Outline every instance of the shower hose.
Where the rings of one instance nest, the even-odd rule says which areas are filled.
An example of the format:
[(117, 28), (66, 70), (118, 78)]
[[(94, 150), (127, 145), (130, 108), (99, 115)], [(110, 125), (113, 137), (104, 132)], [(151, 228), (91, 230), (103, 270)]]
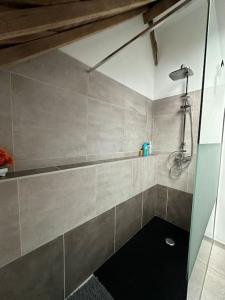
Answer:
[(187, 169), (191, 163), (193, 155), (193, 126), (192, 113), (192, 109), (190, 105), (189, 106), (189, 107), (184, 113), (189, 115), (190, 122), (191, 136), (191, 151), (190, 155), (187, 155), (185, 150), (181, 146), (180, 150), (175, 151), (171, 153), (168, 157), (169, 172), (169, 176), (173, 179), (177, 179), (181, 176), (185, 169)]

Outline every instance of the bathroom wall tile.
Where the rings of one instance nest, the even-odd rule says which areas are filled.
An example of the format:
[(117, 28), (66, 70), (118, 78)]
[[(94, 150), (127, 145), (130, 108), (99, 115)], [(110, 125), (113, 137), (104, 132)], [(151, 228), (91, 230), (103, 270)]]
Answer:
[(161, 154), (157, 156), (157, 173), (156, 180), (158, 184), (166, 186), (179, 190), (183, 191), (187, 191), (187, 185), (188, 171), (186, 170), (183, 172), (179, 178), (171, 178), (169, 171), (171, 166), (171, 163), (168, 163), (168, 154), (164, 155)]
[(153, 147), (154, 151), (171, 152), (179, 149), (180, 147), (181, 140), (182, 124), (182, 114), (178, 112), (174, 112), (176, 113), (166, 114), (156, 115), (154, 116), (153, 129)]
[(10, 89), (10, 74), (6, 72), (0, 71), (0, 108), (1, 106), (0, 113), (0, 135), (1, 147), (5, 148), (7, 150), (12, 154), (13, 154), (12, 132), (12, 123), (11, 110)]
[[(195, 111), (192, 111), (192, 121), (193, 139), (194, 142), (193, 147), (193, 151), (195, 155), (197, 151), (197, 149), (198, 134), (199, 128), (199, 112)], [(186, 147), (187, 153), (191, 153), (191, 130), (190, 119), (191, 118), (187, 117), (186, 122), (186, 129), (185, 133), (186, 139)]]
[(19, 193), (21, 220), (21, 228), (22, 250), (24, 254), (55, 238), (64, 232), (67, 231), (92, 218), (96, 215), (95, 180), (95, 167), (86, 168), (66, 171), (19, 179)]
[(97, 214), (101, 213), (125, 201), (131, 197), (132, 189), (132, 161), (130, 160), (124, 161), (104, 164), (97, 166), (97, 190), (96, 194), (97, 208)]
[(147, 103), (149, 100), (149, 99), (139, 94), (133, 90), (129, 90), (130, 94), (130, 96), (125, 98), (125, 104), (126, 110), (128, 110), (141, 115), (146, 116), (147, 112)]
[(192, 159), (192, 161), (189, 167), (188, 168), (188, 175), (187, 188), (187, 192), (189, 193), (193, 193), (194, 189), (195, 178), (196, 164), (197, 163), (196, 160), (196, 155), (194, 155)]
[(198, 90), (194, 92), (193, 108), (194, 111), (198, 113), (200, 113), (201, 98), (202, 94), (202, 90)]
[(148, 189), (156, 184), (156, 172), (157, 156), (153, 155), (147, 157), (144, 157), (142, 160), (143, 167), (142, 182), (142, 189), (143, 191)]
[(116, 226), (115, 247), (116, 251), (120, 248), (133, 236), (141, 229), (142, 215), (142, 194), (139, 194), (134, 197), (116, 207)]
[(39, 170), (42, 168), (52, 168), (64, 166), (70, 166), (68, 165), (79, 163), (86, 162), (87, 158), (86, 156), (77, 156), (75, 157), (62, 157), (52, 158), (34, 159), (30, 160), (24, 159), (20, 159), (15, 162), (15, 169), (18, 171), (23, 171), (28, 172), (32, 170)]
[(0, 225), (0, 267), (6, 264), (20, 256), (21, 252), (20, 251), (20, 243), (19, 220), (18, 196), (17, 185), (17, 181), (15, 180), (10, 181), (0, 182)]
[(66, 293), (66, 297), (73, 291), (86, 279), (99, 267), (114, 253), (114, 241), (115, 219), (115, 209), (112, 209), (71, 231), (65, 234), (65, 273)]
[(152, 100), (148, 100), (147, 103), (147, 137), (148, 141), (152, 141), (153, 133), (153, 115), (154, 117), (153, 112), (153, 102)]
[(168, 188), (164, 186), (158, 185), (157, 186), (157, 199), (155, 207), (155, 215), (165, 220), (166, 220), (167, 209), (168, 193)]
[(187, 230), (191, 229), (190, 228), (191, 217), (192, 201), (192, 194), (187, 193), (180, 191), (174, 189), (168, 188), (168, 195), (167, 216), (167, 220), (172, 223)]
[(157, 186), (154, 186), (149, 189), (143, 192), (143, 217), (142, 222), (143, 226), (147, 224), (155, 215), (155, 209), (158, 197), (158, 191)]
[[(180, 106), (183, 104), (182, 95), (176, 95), (174, 96), (168, 97), (160, 99), (153, 101), (153, 107), (154, 115), (169, 114), (173, 114), (179, 111), (180, 110)], [(195, 97), (195, 92), (190, 92), (189, 95), (190, 96), (189, 101), (191, 105), (195, 105), (194, 101)]]
[(50, 52), (16, 65), (8, 67), (9, 70), (18, 74), (44, 82), (59, 87), (67, 89), (71, 89), (84, 94), (87, 94), (88, 88), (88, 74), (86, 71), (87, 67), (83, 64), (72, 57), (64, 53), (59, 50), (55, 50)]
[(64, 287), (63, 264), (63, 241), (61, 237), (24, 256), (10, 264), (0, 269), (0, 276), (1, 280), (0, 289), (0, 300), (19, 300), (21, 299), (26, 300), (47, 300), (51, 299), (60, 300), (64, 300)]
[(87, 98), (79, 94), (73, 93), (47, 85), (15, 75), (13, 75), (12, 80), (13, 87), (14, 125), (14, 138), (15, 160), (26, 160), (33, 161), (36, 168), (37, 162), (39, 160), (62, 158), (69, 158), (79, 156), (86, 155), (86, 129), (87, 107)]
[(136, 152), (124, 152), (110, 153), (106, 153), (98, 154), (88, 155), (87, 157), (87, 161), (96, 161), (110, 159), (117, 159), (125, 157), (136, 157), (138, 155), (138, 151), (134, 151)]
[(143, 225), (147, 224), (154, 216), (157, 216), (165, 220), (166, 219), (167, 203), (167, 187), (162, 186), (158, 185), (154, 185), (154, 186), (143, 192)]
[(148, 132), (146, 128), (147, 124), (147, 115), (142, 115), (135, 112), (130, 111), (126, 111), (125, 114), (125, 131), (124, 144), (123, 151), (127, 152), (132, 151), (138, 151), (141, 147), (143, 143), (147, 141), (148, 133), (147, 135)]
[(90, 96), (108, 103), (112, 104), (117, 105), (123, 108), (125, 107), (125, 102), (126, 94), (129, 93), (129, 89), (118, 82), (112, 79), (97, 71), (96, 71), (92, 73), (91, 72), (89, 79), (89, 94)]
[(133, 169), (133, 182), (132, 187), (133, 185), (133, 190), (132, 194), (133, 196), (138, 194), (142, 192), (143, 190), (143, 178), (144, 180), (143, 171), (143, 158), (137, 158), (133, 160), (132, 159)]
[(88, 107), (88, 142), (87, 149), (88, 155), (94, 154), (98, 154), (122, 152), (123, 141), (124, 135), (125, 111), (120, 108), (97, 101), (89, 98)]

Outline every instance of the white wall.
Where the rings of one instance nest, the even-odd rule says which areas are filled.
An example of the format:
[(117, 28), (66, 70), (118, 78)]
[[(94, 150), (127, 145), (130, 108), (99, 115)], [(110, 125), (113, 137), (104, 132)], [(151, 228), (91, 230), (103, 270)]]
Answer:
[[(152, 100), (182, 93), (185, 83), (180, 81), (174, 82), (167, 76), (170, 72), (179, 68), (182, 63), (186, 64), (192, 67), (196, 75), (190, 79), (190, 90), (201, 89), (202, 78), (203, 60), (205, 36), (206, 10), (207, 9), (206, 0), (196, 0), (193, 4), (187, 8), (173, 16), (155, 31), (159, 48), (159, 64), (156, 68), (154, 65), (152, 51), (148, 33), (123, 50), (104, 65), (99, 68), (98, 70), (110, 77), (135, 90), (141, 94), (152, 99)], [(90, 66), (94, 65), (125, 42), (141, 31), (146, 27), (143, 22), (142, 16), (138, 16), (119, 24), (64, 47), (61, 50)]]
[[(150, 98), (153, 99), (154, 95), (154, 71), (155, 69), (149, 35), (147, 34), (137, 40), (119, 53), (104, 65), (99, 68), (98, 70), (110, 77), (135, 90), (141, 94)], [(142, 16), (140, 15), (98, 33), (92, 35), (77, 42), (75, 42), (61, 49), (61, 50), (90, 66), (94, 65), (131, 38), (144, 29), (147, 25), (144, 25)]]
[(154, 98), (157, 99), (174, 95), (180, 94), (184, 92), (184, 81), (173, 81), (168, 77), (169, 73), (179, 68), (183, 64), (191, 67), (194, 71), (194, 76), (190, 78), (190, 91), (200, 89), (202, 84), (202, 78), (204, 54), (205, 42), (205, 34), (207, 11), (207, 2), (203, 0), (196, 0), (193, 4), (186, 8), (185, 8), (174, 16), (167, 22), (157, 29), (156, 33), (159, 49), (159, 64), (156, 69), (155, 76), (155, 89)]

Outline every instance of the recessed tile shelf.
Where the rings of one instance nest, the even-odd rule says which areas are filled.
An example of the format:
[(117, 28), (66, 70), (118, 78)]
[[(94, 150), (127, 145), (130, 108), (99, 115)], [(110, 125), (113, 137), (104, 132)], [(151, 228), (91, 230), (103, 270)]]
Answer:
[[(101, 164), (109, 163), (119, 161), (129, 160), (134, 159), (140, 158), (145, 158), (147, 157), (133, 156), (129, 156), (125, 157), (117, 158), (101, 160), (84, 162), (77, 163), (65, 165), (61, 165), (53, 167), (42, 168), (25, 170), (21, 171), (17, 171), (15, 172), (11, 171), (4, 177), (0, 177), (0, 181), (19, 178), (29, 176), (47, 173), (55, 172), (69, 169), (73, 169), (91, 166)], [(157, 154), (153, 153), (155, 154), (151, 154), (151, 156), (156, 156)]]

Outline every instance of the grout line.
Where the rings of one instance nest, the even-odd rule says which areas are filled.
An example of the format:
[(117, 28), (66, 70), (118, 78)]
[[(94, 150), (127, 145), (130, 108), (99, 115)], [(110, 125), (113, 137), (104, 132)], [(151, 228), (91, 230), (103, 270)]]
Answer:
[(64, 233), (62, 237), (63, 237), (63, 275), (64, 279), (63, 277), (64, 285), (64, 299), (66, 299), (65, 280), (66, 279), (65, 276), (66, 278), (65, 271), (65, 242)]
[(19, 196), (20, 192), (19, 185), (19, 181), (20, 180), (16, 179), (17, 185), (17, 193), (18, 205), (19, 221), (19, 228), (20, 244), (20, 253), (22, 257), (23, 255), (22, 241), (22, 237), (21, 222), (21, 213), (20, 202), (20, 198)]

